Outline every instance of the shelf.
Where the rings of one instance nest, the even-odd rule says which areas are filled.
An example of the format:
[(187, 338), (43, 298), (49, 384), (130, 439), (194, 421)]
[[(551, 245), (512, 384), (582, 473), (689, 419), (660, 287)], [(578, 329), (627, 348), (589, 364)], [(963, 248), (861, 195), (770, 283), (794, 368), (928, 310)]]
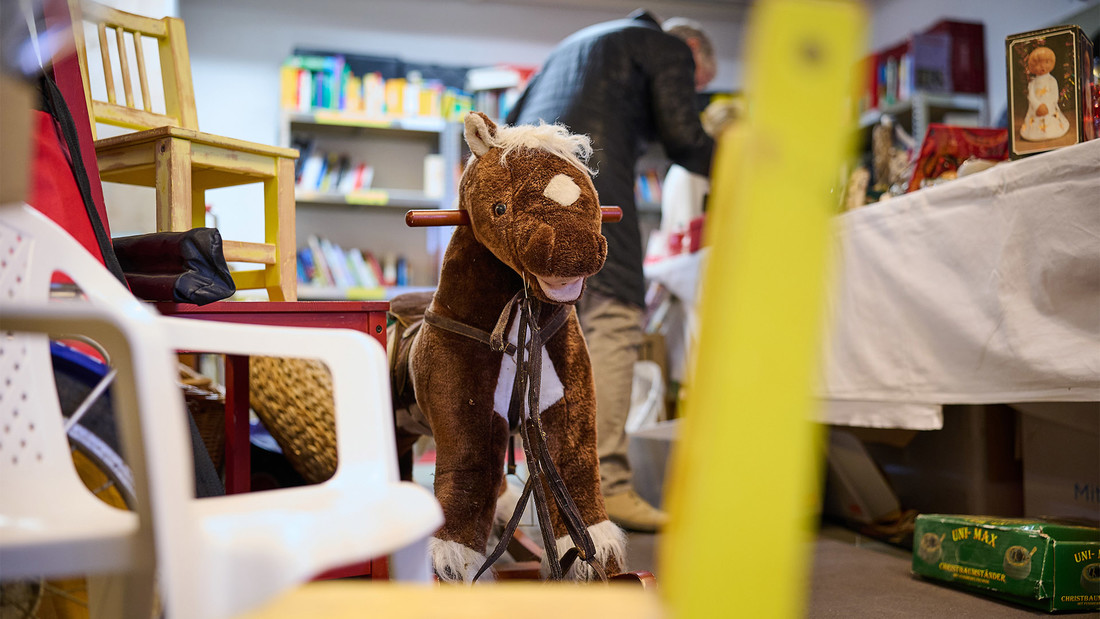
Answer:
[(300, 125), (305, 124), (312, 125), (406, 131), (439, 134), (447, 130), (448, 125), (454, 125), (458, 123), (449, 123), (442, 118), (430, 117), (418, 117), (391, 119), (383, 118), (374, 118), (337, 111), (319, 110), (310, 113), (292, 112), (284, 112), (287, 122)]
[(905, 129), (916, 142), (916, 148), (920, 148), (930, 124), (948, 121), (948, 116), (953, 113), (976, 115), (976, 123), (972, 126), (985, 126), (989, 124), (987, 96), (983, 94), (933, 93), (917, 92), (908, 100), (895, 103), (880, 109), (869, 110), (863, 113), (858, 120), (857, 134), (861, 152), (871, 151), (871, 130), (885, 114), (892, 116), (899, 126)]
[[(338, 247), (368, 251), (377, 256), (389, 255), (405, 257), (409, 283), (430, 284), (437, 280), (448, 231), (441, 229), (410, 230), (404, 223), (404, 212), (413, 209), (438, 209), (454, 203), (461, 160), (462, 126), (439, 117), (386, 117), (328, 109), (302, 111), (283, 109), (280, 114), (280, 139), (284, 145), (301, 144), (306, 153), (300, 173), (308, 180), (296, 189), (296, 245), (304, 249), (312, 237), (327, 240)], [(302, 284), (299, 291), (300, 298), (318, 300), (363, 300), (388, 299), (405, 289), (317, 287)], [(336, 191), (342, 179), (324, 174), (347, 161), (347, 169), (365, 175), (355, 182), (369, 188), (350, 192)]]
[(983, 95), (955, 94), (947, 93), (940, 94), (931, 93), (916, 93), (910, 100), (901, 101), (879, 109), (868, 110), (861, 115), (859, 121), (860, 128), (866, 128), (876, 124), (884, 114), (896, 116), (910, 113), (915, 109), (921, 107), (963, 111), (974, 111), (984, 116), (987, 96)]
[(329, 193), (310, 191), (296, 191), (295, 197), (298, 204), (305, 204), (339, 206), (361, 206), (428, 209), (439, 208), (441, 197), (429, 197), (426, 193), (413, 190), (391, 189), (374, 189), (347, 194)]
[(414, 292), (427, 292), (434, 291), (435, 287), (403, 286), (353, 287), (347, 288), (314, 286), (298, 283), (298, 300), (389, 300), (402, 294)]

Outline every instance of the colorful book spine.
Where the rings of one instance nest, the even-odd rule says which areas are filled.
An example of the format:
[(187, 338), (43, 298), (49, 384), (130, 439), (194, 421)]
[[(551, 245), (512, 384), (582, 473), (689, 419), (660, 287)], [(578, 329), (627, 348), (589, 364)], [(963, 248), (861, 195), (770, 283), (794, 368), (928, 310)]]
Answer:
[(307, 241), (314, 263), (318, 273), (314, 280), (318, 285), (325, 286), (334, 286), (335, 282), (326, 260), (324, 252), (321, 245), (321, 239), (315, 235), (310, 235)]
[(386, 106), (385, 83), (380, 73), (372, 72), (364, 76), (362, 81), (363, 95), (363, 112), (367, 117), (379, 119), (385, 117)]

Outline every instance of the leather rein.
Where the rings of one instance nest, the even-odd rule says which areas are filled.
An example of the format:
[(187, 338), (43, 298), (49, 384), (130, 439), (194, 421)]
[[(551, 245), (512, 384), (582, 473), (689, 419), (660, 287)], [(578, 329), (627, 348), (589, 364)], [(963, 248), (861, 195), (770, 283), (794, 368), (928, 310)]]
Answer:
[[(510, 433), (520, 429), (529, 474), (516, 507), (498, 543), (474, 577), (474, 582), (502, 555), (513, 536), (528, 500), (533, 495), (552, 580), (561, 580), (577, 557), (589, 564), (602, 581), (607, 581), (606, 573), (596, 561), (594, 544), (577, 507), (551, 458), (543, 429), (539, 407), (542, 352), (544, 345), (564, 324), (568, 315), (567, 306), (557, 305), (543, 326), (538, 326), (543, 303), (527, 295), (526, 286), (506, 304), (491, 333), (427, 310), (423, 320), (430, 325), (487, 344), (493, 351), (515, 356), (517, 367), (508, 412)], [(545, 487), (549, 488), (574, 545), (559, 559), (549, 513), (549, 501)], [(505, 332), (515, 307), (519, 310), (518, 346), (505, 341)], [(510, 475), (515, 473), (514, 434), (510, 434), (508, 457)], [(527, 423), (522, 423), (525, 397), (527, 401)]]

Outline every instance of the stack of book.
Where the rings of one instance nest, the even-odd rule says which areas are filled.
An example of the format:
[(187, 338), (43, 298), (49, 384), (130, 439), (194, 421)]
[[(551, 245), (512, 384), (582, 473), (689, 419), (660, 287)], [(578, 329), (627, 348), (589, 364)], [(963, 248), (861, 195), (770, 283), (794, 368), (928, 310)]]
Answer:
[(860, 115), (870, 111), (881, 111), (909, 101), (918, 93), (959, 94), (985, 95), (984, 24), (943, 20), (891, 47), (875, 52), (862, 60), (860, 70), (864, 77), (857, 110)]
[(535, 67), (525, 67), (513, 65), (498, 65), (471, 69), (466, 73), (466, 90), (474, 95), (474, 109), (482, 112), (493, 118), (500, 120), (504, 119), (517, 101), (527, 83), (535, 71)]
[(650, 168), (639, 173), (636, 179), (635, 194), (636, 201), (640, 204), (660, 204), (662, 200), (662, 182), (657, 170)]
[(447, 87), (440, 81), (423, 79), (414, 70), (405, 77), (384, 79), (378, 71), (355, 76), (341, 55), (320, 56), (306, 55), (291, 55), (281, 67), (281, 106), (286, 110), (309, 113), (314, 110), (335, 110), (379, 120), (420, 117), (425, 118), (441, 118), (448, 121), (460, 121), (473, 106), (473, 98), (468, 94), (455, 88)]
[(297, 272), (300, 285), (344, 289), (357, 288), (374, 289), (387, 286), (406, 286), (410, 284), (406, 258), (398, 256), (385, 256), (381, 263), (371, 252), (353, 248), (346, 250), (325, 238), (313, 235), (308, 238), (308, 245), (297, 251)]
[(354, 160), (346, 154), (321, 150), (317, 147), (312, 137), (297, 137), (292, 140), (292, 147), (299, 150), (300, 156), (296, 163), (295, 178), (297, 188), (302, 191), (338, 194), (344, 195), (369, 190), (373, 181), (374, 169), (369, 163), (361, 160)]

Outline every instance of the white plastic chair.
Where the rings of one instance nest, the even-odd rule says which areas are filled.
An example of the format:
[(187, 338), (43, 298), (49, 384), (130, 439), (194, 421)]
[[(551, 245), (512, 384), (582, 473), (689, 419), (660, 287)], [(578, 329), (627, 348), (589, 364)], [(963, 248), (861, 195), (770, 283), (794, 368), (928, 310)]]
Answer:
[[(0, 579), (120, 572), (108, 582), (118, 586), (92, 605), (93, 615), (148, 619), (152, 607), (154, 569), (160, 598), (169, 619), (221, 618), (240, 613), (325, 570), (392, 553), (391, 576), (400, 580), (430, 581), (427, 539), (443, 522), (441, 508), (427, 489), (398, 480), (385, 352), (368, 336), (349, 330), (263, 327), (161, 317), (134, 297), (66, 232), (29, 206), (0, 205), (0, 330)], [(320, 485), (194, 500), (193, 467), (182, 395), (176, 384), (176, 350), (316, 358), (332, 371), (339, 463), (335, 476)], [(135, 513), (104, 506), (83, 487), (73, 468), (56, 396), (45, 333), (61, 333), (91, 336), (108, 350), (118, 374), (113, 394), (124, 453), (132, 469), (139, 503)], [(49, 281), (55, 270), (71, 276), (87, 297), (80, 301), (49, 301)]]

